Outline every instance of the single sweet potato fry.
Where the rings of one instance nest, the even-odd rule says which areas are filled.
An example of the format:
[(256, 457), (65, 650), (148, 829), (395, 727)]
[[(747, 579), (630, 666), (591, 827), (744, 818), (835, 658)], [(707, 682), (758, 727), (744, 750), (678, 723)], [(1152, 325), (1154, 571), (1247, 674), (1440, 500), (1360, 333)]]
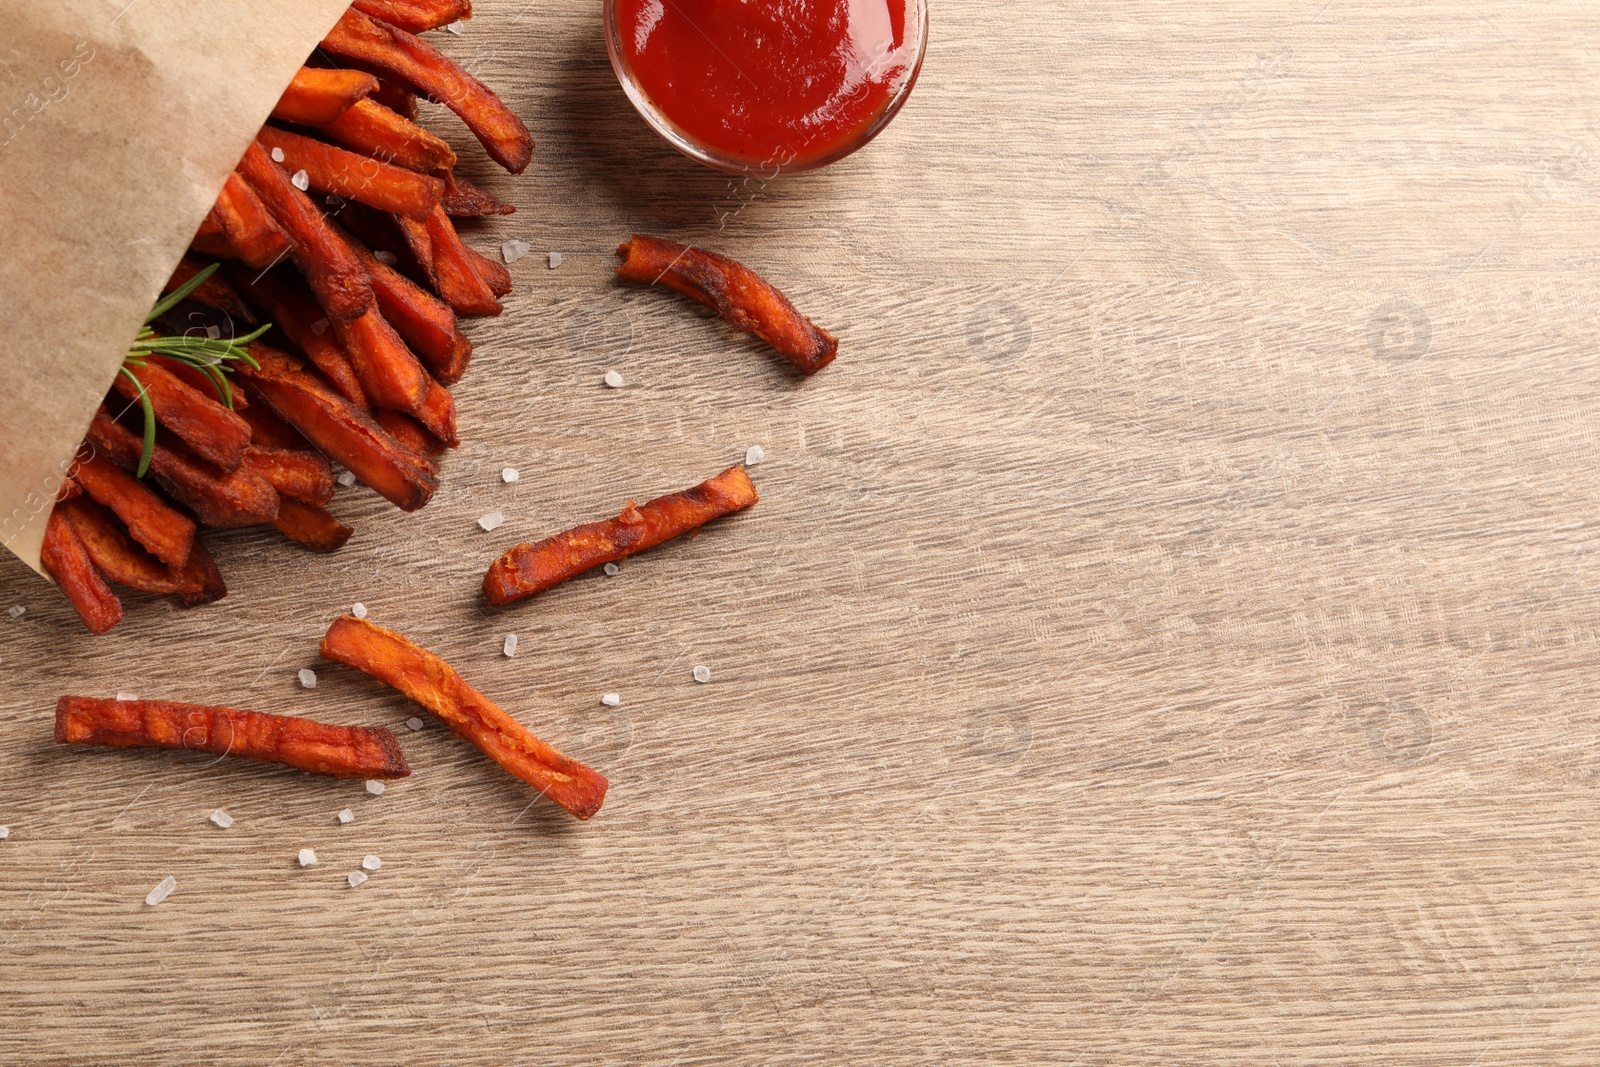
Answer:
[(491, 564), (483, 580), (483, 591), (490, 602), (502, 606), (535, 594), (594, 567), (620, 560), (695, 529), (714, 518), (747, 508), (758, 501), (756, 489), (742, 466), (736, 466), (693, 488), (658, 498), (640, 507), (630, 503), (616, 519), (582, 525), (534, 544), (518, 544)]
[(213, 208), (213, 214), (225, 238), (224, 253), (214, 253), (239, 259), (258, 270), (263, 270), (278, 262), (290, 253), (293, 243), (289, 234), (246, 180), (236, 171), (228, 176)]
[(496, 297), (505, 296), (513, 290), (513, 283), (509, 269), (502, 263), (482, 254), (468, 246), (467, 250), (480, 275)]
[(459, 380), (471, 356), (471, 344), (456, 326), (456, 316), (449, 306), (389, 265), (380, 261), (360, 242), (351, 237), (350, 243), (368, 271), (381, 314), (441, 383), (449, 385)]
[(335, 620), (321, 642), (322, 656), (353, 667), (396, 689), (434, 714), (511, 774), (534, 786), (578, 819), (587, 819), (601, 808), (608, 781), (596, 771), (564, 755), (536, 737), (458, 675), (446, 662), (395, 633), (349, 615)]
[(471, 0), (353, 0), (352, 6), (364, 13), (412, 33), (418, 33), (442, 27), (453, 22), (470, 19), (472, 15)]
[[(250, 442), (250, 427), (238, 414), (225, 407), (210, 395), (193, 387), (162, 366), (152, 362), (143, 367), (125, 365), (149, 398), (159, 423), (180, 439), (197, 455), (225, 471), (231, 471), (238, 467)], [(139, 388), (122, 373), (115, 378), (115, 390), (130, 401), (138, 401)]]
[(191, 607), (213, 602), (227, 596), (227, 587), (213, 558), (202, 542), (197, 539), (187, 561), (179, 570), (179, 574), (185, 585), (197, 587), (198, 593), (180, 592), (180, 596), (184, 604)]
[(283, 500), (287, 499), (314, 506), (326, 504), (333, 496), (333, 476), (328, 460), (318, 452), (263, 447), (252, 445), (245, 453), (242, 466), (271, 484), (280, 495), (280, 514)]
[(364, 408), (370, 404), (347, 353), (332, 328), (332, 322), (312, 297), (301, 288), (288, 285), (273, 272), (254, 276), (227, 266), (228, 276), (246, 301), (251, 303), (307, 357), (352, 404)]
[[(258, 321), (253, 312), (228, 282), (218, 274), (213, 274), (190, 293), (189, 299), (224, 312), (229, 316), (254, 326)], [(163, 295), (168, 294), (190, 280), (209, 264), (191, 254), (186, 254), (163, 287)], [(195, 372), (199, 380), (206, 381), (205, 376)], [(208, 384), (207, 391), (215, 392)]]
[(57, 703), (54, 738), (57, 742), (123, 747), (183, 749), (289, 765), (305, 771), (341, 778), (395, 779), (411, 773), (395, 737), (389, 729), (333, 725), (295, 717), (218, 707), (149, 700), (120, 700), (63, 695)]
[(365, 72), (343, 69), (323, 69), (302, 67), (295, 75), (271, 112), (272, 119), (309, 126), (317, 126), (333, 121), (377, 88), (377, 77)]
[(444, 188), (442, 180), (268, 125), (259, 132), (258, 140), (262, 145), (283, 155), (281, 166), (290, 173), (305, 171), (311, 189), (321, 193), (333, 193), (380, 210), (425, 220), (440, 203)]
[(294, 243), (290, 254), (326, 311), (336, 321), (350, 321), (376, 305), (367, 276), (354, 254), (309, 197), (291, 182), (289, 173), (272, 160), (260, 141), (252, 141), (239, 165), (239, 171), (259, 195)]
[(137, 546), (115, 522), (109, 512), (90, 499), (81, 497), (58, 506), (79, 536), (96, 568), (109, 580), (130, 588), (146, 592), (191, 596), (202, 592), (201, 585), (169, 567)]
[(420, 424), (433, 436), (450, 448), (458, 447), (460, 442), (457, 430), (455, 401), (447, 387), (430, 379), (429, 386), (423, 405), (414, 415)]
[(151, 487), (91, 449), (81, 454), (72, 471), (72, 477), (91, 498), (110, 508), (125, 525), (133, 538), (163, 562), (174, 568), (185, 566), (196, 544), (196, 525), (193, 520), (170, 506)]
[(447, 446), (431, 434), (412, 416), (389, 410), (378, 410), (374, 416), (377, 422), (393, 437), (402, 444), (424, 457), (439, 456)]
[(261, 368), (241, 368), (238, 373), (249, 383), (255, 396), (262, 399), (324, 454), (348, 467), (358, 478), (403, 510), (414, 511), (426, 504), (438, 486), (436, 468), (392, 438), (366, 414), (306, 371), (297, 359), (258, 343), (249, 348)]
[[(271, 485), (252, 472), (241, 468), (224, 472), (191, 455), (164, 444), (157, 440), (149, 472), (172, 497), (192, 510), (203, 524), (219, 527), (237, 527), (269, 523), (276, 514), (279, 501), (278, 495)], [(88, 439), (95, 449), (126, 470), (137, 468), (142, 448), (141, 441), (130, 431), (114, 420), (102, 404), (91, 424)]]
[(122, 618), (122, 606), (94, 565), (86, 547), (66, 515), (56, 507), (47, 519), (41, 552), (41, 564), (57, 583), (88, 629), (95, 634), (104, 634)]
[(442, 203), (446, 213), (454, 217), (485, 217), (493, 215), (508, 215), (516, 212), (516, 207), (500, 200), (485, 190), (447, 168), (434, 168), (440, 170), (445, 187)]
[[(355, 151), (378, 160), (422, 173), (445, 172), (456, 165), (457, 157), (447, 142), (375, 100), (365, 99), (331, 121), (320, 124), (318, 128), (334, 140)], [(445, 195), (449, 197), (450, 185), (446, 178)]]
[(424, 223), (431, 249), (430, 266), (425, 265), (440, 297), (460, 315), (472, 317), (499, 315), (502, 309), (493, 291), (480, 273), (472, 252), (461, 241), (450, 219), (440, 207)]
[[(267, 405), (257, 402), (246, 405), (240, 405), (238, 409), (252, 428), (252, 444), (260, 447), (304, 451), (316, 450), (300, 432), (283, 420)], [(248, 396), (248, 388), (238, 380), (231, 383), (236, 397)]]
[(671, 241), (636, 234), (617, 248), (624, 261), (616, 273), (626, 279), (645, 284), (659, 284), (689, 296), (712, 308), (733, 326), (762, 338), (809, 376), (835, 359), (838, 341), (798, 312), (783, 294), (745, 266), (731, 259)]
[(335, 323), (335, 331), (367, 397), (374, 406), (419, 414), (427, 397), (431, 380), (414, 355), (375, 306), (363, 315), (347, 323)]
[(285, 497), (273, 525), (284, 535), (314, 551), (326, 553), (335, 551), (343, 546), (354, 532), (351, 528), (342, 524), (323, 508)]
[(411, 33), (376, 20), (357, 10), (347, 10), (321, 44), (326, 51), (352, 60), (415, 89), (446, 105), (465, 122), (492, 158), (513, 173), (521, 173), (531, 159), (533, 140), (522, 121), (490, 90), (460, 66)]

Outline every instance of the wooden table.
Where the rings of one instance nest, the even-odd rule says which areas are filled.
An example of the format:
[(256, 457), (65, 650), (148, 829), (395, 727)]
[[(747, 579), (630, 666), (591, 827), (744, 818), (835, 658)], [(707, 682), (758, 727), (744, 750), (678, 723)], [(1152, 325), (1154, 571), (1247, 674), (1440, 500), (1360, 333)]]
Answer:
[[(518, 107), (540, 140), (535, 165), (519, 180), (471, 170), (522, 207), (472, 234), (485, 251), (514, 236), (532, 244), (503, 317), (472, 326), (478, 355), (458, 394), (464, 438), (432, 506), (407, 517), (356, 488), (333, 505), (360, 532), (338, 556), (314, 558), (257, 531), (213, 537), (232, 595), (192, 613), (135, 595), (118, 630), (90, 640), (49, 587), (14, 563), (2, 569), (0, 632), (0, 824), (0, 1062), (38, 1064), (1451, 1064), (1592, 1064), (1600, 1060), (1596, 583), (1600, 113), (1594, 98), (1600, 8), (1580, 3), (943, 4), (912, 105), (871, 149), (820, 174), (743, 185), (676, 157), (634, 116), (610, 74), (596, 4), (483, 3), (464, 36), (441, 39)], [(547, 739), (604, 769), (614, 784), (602, 815), (578, 825), (435, 725), (404, 740), (416, 773), (386, 792), (192, 754), (67, 750), (51, 743), (57, 694), (130, 692), (403, 727), (414, 708), (315, 652), (324, 626), (354, 601), (443, 655)], [(754, 510), (508, 611), (486, 610), (476, 581), (501, 548), (715, 474), (756, 443), (766, 448)], [(837, 364), (804, 382), (767, 352), (669, 295), (614, 284), (612, 248), (635, 229), (702, 242), (760, 267), (844, 340)], [(344, 878), (370, 852), (384, 865), (360, 890)], [(169, 873), (179, 888), (158, 908), (142, 898)]]

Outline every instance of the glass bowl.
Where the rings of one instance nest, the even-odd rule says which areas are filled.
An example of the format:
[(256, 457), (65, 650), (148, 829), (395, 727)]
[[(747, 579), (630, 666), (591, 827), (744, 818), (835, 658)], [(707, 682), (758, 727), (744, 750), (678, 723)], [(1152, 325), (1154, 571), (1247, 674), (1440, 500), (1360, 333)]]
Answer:
[(672, 121), (653, 101), (633, 73), (621, 44), (616, 0), (604, 0), (607, 49), (614, 72), (631, 103), (648, 124), (670, 144), (689, 157), (718, 170), (735, 174), (759, 174), (766, 177), (817, 169), (829, 165), (866, 145), (892, 121), (914, 88), (927, 47), (929, 0), (906, 0), (904, 46), (908, 51), (906, 67), (878, 115), (855, 135), (820, 155), (785, 159), (772, 158), (757, 164), (730, 155), (702, 142)]

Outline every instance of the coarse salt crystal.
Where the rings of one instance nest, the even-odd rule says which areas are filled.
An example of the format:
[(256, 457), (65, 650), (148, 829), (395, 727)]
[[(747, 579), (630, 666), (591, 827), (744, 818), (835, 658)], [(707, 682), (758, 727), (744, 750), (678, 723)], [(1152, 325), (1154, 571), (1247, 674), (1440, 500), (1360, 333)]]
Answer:
[(340, 811), (336, 816), (337, 820), (340, 824), (348, 824), (353, 821), (355, 817), (352, 809), (347, 808)]
[(367, 881), (369, 876), (362, 871), (358, 870), (350, 873), (347, 878), (349, 886), (352, 888), (358, 887)]
[(389, 265), (393, 265), (398, 262), (398, 258), (395, 253), (387, 250), (376, 250), (373, 254), (375, 259), (382, 263)]
[(486, 531), (493, 531), (504, 523), (505, 519), (504, 513), (499, 511), (482, 516), (477, 523)]
[(415, 732), (420, 731), (424, 728), (424, 721), (418, 717), (411, 717), (406, 720), (406, 725), (411, 731)]
[(506, 657), (513, 657), (517, 651), (518, 645), (518, 635), (514, 633), (509, 633), (504, 636), (503, 647), (503, 652)]
[(291, 181), (296, 187), (302, 191), (306, 191), (309, 187), (309, 177), (306, 169), (300, 169), (291, 176)]
[(526, 256), (531, 250), (531, 245), (521, 240), (513, 239), (503, 242), (501, 250), (504, 261), (509, 264), (517, 261)]
[(515, 468), (507, 467), (502, 470), (501, 474), (502, 478), (505, 483), (516, 483), (520, 477), (519, 471)]
[(206, 332), (208, 339), (215, 340), (219, 339), (221, 334), (221, 330), (219, 326), (213, 324), (206, 327)]
[(9, 826), (0, 826), (0, 842), (8, 839), (10, 832)]
[(337, 475), (336, 480), (341, 486), (350, 487), (355, 485), (357, 480), (353, 472), (347, 470), (341, 472)]
[(371, 871), (376, 871), (380, 869), (382, 865), (381, 859), (375, 855), (368, 855), (363, 858), (361, 866), (366, 870)]
[(366, 790), (370, 795), (379, 796), (383, 795), (386, 789), (386, 782), (379, 780), (366, 780), (365, 785)]
[(8, 609), (9, 616), (14, 619), (20, 618), (24, 614), (26, 609), (21, 605), (16, 605)]
[(323, 318), (312, 323), (311, 328), (314, 334), (320, 336), (326, 332), (330, 325), (330, 320)]
[(548, 253), (548, 264), (550, 269), (557, 269), (563, 261), (564, 257), (561, 253), (552, 251)]
[(210, 821), (218, 827), (226, 829), (233, 825), (234, 819), (222, 809), (217, 809), (212, 812), (209, 817)]
[(613, 707), (619, 706), (621, 702), (621, 695), (613, 692), (604, 694), (600, 699), (602, 704), (606, 706)]
[(755, 465), (761, 463), (765, 457), (765, 453), (763, 447), (759, 445), (753, 445), (747, 450), (746, 457), (746, 465)]
[(160, 904), (176, 889), (176, 879), (171, 876), (167, 876), (154, 887), (145, 898), (146, 905), (152, 906)]
[(445, 24), (443, 28), (448, 32), (457, 35), (461, 35), (464, 31), (464, 23), (460, 20)]
[(285, 161), (285, 155), (282, 149), (278, 147), (273, 147), (270, 151), (270, 156), (274, 162), (281, 163)]
[(711, 677), (711, 671), (709, 667), (702, 665), (698, 665), (693, 668), (692, 676), (695, 681), (701, 683), (706, 683), (710, 681)]
[(620, 574), (621, 569), (619, 565), (615, 563), (608, 563), (604, 565), (603, 571), (608, 576), (615, 576)]
[(303, 668), (298, 670), (297, 676), (301, 685), (307, 689), (315, 689), (317, 685), (317, 677), (314, 671)]
[(366, 618), (368, 611), (365, 605), (361, 602), (357, 602), (352, 605), (352, 613), (356, 618), (361, 619)]
[(126, 692), (117, 692), (116, 700), (120, 702), (125, 701), (134, 701), (138, 700), (137, 694)]
[(625, 383), (623, 376), (618, 372), (614, 370), (609, 370), (604, 376), (604, 384), (612, 388), (621, 388)]
[(307, 848), (301, 848), (297, 855), (298, 864), (303, 868), (318, 864), (318, 860), (314, 850)]

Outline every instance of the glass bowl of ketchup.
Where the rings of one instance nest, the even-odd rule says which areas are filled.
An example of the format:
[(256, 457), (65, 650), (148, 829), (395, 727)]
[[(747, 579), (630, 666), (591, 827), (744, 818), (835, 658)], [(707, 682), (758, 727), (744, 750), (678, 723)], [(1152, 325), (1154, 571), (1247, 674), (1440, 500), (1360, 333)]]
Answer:
[(721, 171), (772, 175), (822, 168), (865, 145), (893, 119), (914, 86), (927, 42), (928, 0), (605, 0), (608, 51), (618, 78), (636, 109), (667, 141), (687, 155)]

